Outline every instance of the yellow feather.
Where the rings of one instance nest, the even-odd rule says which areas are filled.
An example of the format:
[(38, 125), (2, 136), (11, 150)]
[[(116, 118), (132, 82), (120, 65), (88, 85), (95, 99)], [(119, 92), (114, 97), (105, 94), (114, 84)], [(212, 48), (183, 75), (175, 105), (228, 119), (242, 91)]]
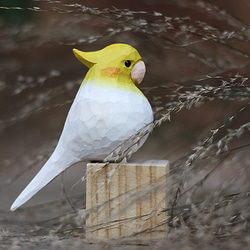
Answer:
[[(141, 60), (141, 57), (137, 50), (129, 45), (125, 44), (112, 44), (98, 51), (88, 52), (83, 52), (79, 50), (75, 49), (73, 51), (78, 60), (82, 63), (89, 68), (89, 70), (81, 86), (90, 81), (97, 86), (101, 86), (109, 88), (116, 88), (122, 90), (131, 91), (143, 95), (139, 89), (135, 86), (131, 78), (131, 72), (135, 64)], [(125, 64), (127, 60), (131, 61), (131, 66), (126, 68)]]

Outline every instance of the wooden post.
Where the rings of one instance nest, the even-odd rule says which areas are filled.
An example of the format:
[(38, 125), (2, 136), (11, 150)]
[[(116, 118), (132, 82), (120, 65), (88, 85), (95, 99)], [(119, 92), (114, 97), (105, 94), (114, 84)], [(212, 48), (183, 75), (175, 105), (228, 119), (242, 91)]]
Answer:
[(86, 210), (87, 214), (86, 223), (86, 236), (88, 240), (117, 238), (126, 236), (146, 239), (165, 238), (165, 225), (159, 225), (166, 215), (163, 211), (166, 208), (165, 189), (166, 176), (168, 172), (168, 161), (149, 161), (142, 164), (137, 163), (129, 164), (116, 164), (91, 163), (87, 164), (87, 172)]

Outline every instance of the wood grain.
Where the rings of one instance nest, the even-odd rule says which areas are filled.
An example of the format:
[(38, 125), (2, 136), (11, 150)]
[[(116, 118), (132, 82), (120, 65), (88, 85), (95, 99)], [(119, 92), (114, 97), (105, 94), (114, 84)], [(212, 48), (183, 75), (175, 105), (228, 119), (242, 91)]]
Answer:
[(150, 162), (127, 164), (115, 164), (91, 163), (87, 164), (88, 175), (87, 173), (86, 209), (87, 213), (86, 226), (86, 234), (87, 238), (92, 240), (99, 239), (126, 237), (127, 236), (131, 237), (152, 239), (165, 237), (165, 227), (159, 225), (166, 215), (162, 210), (166, 209), (165, 186), (166, 176), (168, 172), (168, 161), (150, 161)]

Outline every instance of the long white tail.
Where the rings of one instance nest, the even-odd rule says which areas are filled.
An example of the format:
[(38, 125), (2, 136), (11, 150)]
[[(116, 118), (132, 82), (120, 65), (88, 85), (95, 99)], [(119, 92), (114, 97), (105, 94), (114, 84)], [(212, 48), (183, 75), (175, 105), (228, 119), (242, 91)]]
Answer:
[(73, 164), (72, 160), (71, 162), (64, 161), (60, 158), (59, 163), (55, 158), (53, 153), (46, 163), (42, 168), (32, 180), (15, 200), (10, 209), (11, 211), (15, 211), (15, 210), (26, 202), (50, 182), (57, 176)]

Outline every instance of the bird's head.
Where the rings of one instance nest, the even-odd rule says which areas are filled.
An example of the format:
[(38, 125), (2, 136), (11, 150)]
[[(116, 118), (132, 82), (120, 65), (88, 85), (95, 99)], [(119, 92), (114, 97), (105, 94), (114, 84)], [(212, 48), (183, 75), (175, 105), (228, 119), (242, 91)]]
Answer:
[(146, 70), (145, 64), (141, 59), (141, 57), (137, 50), (129, 45), (125, 44), (112, 44), (98, 51), (88, 52), (83, 52), (79, 50), (75, 49), (73, 51), (78, 60), (90, 69), (88, 73), (85, 78), (85, 80), (92, 80), (97, 81), (101, 84), (103, 82), (108, 82), (111, 84), (117, 83), (124, 86), (129, 85), (135, 83), (139, 84), (143, 80)]

